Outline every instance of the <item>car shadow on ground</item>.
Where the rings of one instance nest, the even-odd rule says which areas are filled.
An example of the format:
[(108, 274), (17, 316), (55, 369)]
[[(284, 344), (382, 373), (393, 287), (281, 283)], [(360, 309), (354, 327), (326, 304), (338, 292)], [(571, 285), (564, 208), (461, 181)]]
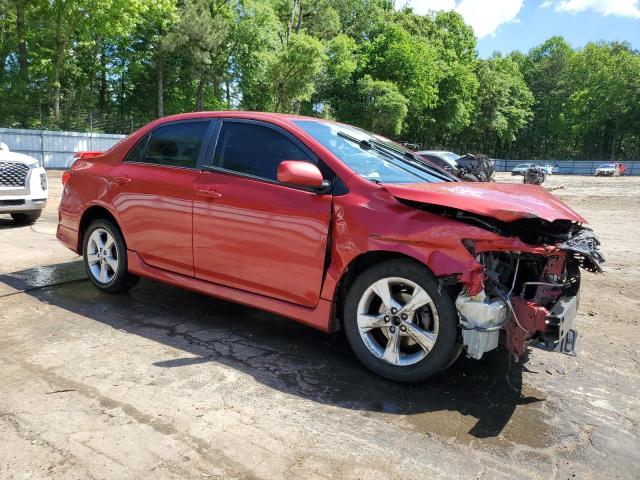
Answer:
[(23, 223), (18, 223), (13, 220), (10, 216), (4, 216), (4, 214), (0, 214), (0, 231), (2, 230), (6, 230), (25, 227), (26, 226), (30, 226)]
[[(183, 357), (157, 361), (153, 365), (160, 368), (180, 368), (186, 365), (220, 363), (252, 376), (257, 381), (271, 388), (317, 402), (354, 410), (409, 415), (448, 411), (475, 418), (475, 423), (466, 434), (474, 438), (496, 437), (504, 429), (518, 406), (541, 401), (540, 394), (522, 395), (522, 365), (509, 366), (506, 353), (497, 351), (490, 352), (480, 361), (461, 358), (446, 372), (419, 384), (399, 384), (379, 377), (369, 372), (360, 365), (341, 334), (328, 335), (275, 315), (143, 279), (128, 295), (106, 295), (97, 291), (86, 278), (80, 261), (65, 264), (51, 265), (0, 276), (0, 287), (22, 290), (41, 301), (123, 331), (162, 343), (185, 352)], [(43, 276), (43, 268), (52, 275), (52, 285), (48, 286)], [(28, 288), (37, 277), (38, 286)]]

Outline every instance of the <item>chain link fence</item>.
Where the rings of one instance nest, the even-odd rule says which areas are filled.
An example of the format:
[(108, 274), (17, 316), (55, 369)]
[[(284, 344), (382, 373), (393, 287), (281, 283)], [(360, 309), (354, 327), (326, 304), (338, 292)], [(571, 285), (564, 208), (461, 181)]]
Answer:
[(54, 131), (72, 131), (117, 134), (129, 134), (155, 118), (152, 113), (151, 116), (139, 113), (127, 113), (117, 110), (102, 112), (95, 109), (81, 109), (71, 108), (63, 103), (58, 118), (54, 118), (49, 105), (25, 106), (25, 101), (18, 99), (11, 100), (3, 99), (0, 111), (0, 127), (9, 128), (32, 129), (40, 129)]

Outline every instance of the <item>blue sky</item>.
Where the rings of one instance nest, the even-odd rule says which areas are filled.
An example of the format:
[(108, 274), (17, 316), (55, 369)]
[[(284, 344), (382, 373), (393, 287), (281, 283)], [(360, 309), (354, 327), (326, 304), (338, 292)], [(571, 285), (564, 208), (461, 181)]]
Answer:
[(635, 49), (640, 49), (640, 0), (396, 0), (396, 7), (411, 6), (415, 12), (423, 14), (431, 11), (456, 9), (473, 28), (478, 40), (478, 50), (481, 57), (489, 57), (493, 51), (509, 52), (516, 49), (525, 52), (554, 35), (561, 35), (574, 47), (581, 47), (589, 41), (608, 40), (628, 41)]

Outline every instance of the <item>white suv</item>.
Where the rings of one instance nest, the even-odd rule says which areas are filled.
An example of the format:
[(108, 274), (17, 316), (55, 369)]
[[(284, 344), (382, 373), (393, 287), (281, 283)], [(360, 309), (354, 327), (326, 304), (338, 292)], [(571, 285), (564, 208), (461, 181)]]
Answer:
[(48, 186), (46, 173), (35, 158), (22, 154), (11, 152), (6, 144), (0, 142), (0, 214), (10, 214), (17, 223), (33, 223), (40, 217), (42, 209), (46, 206), (48, 195)]

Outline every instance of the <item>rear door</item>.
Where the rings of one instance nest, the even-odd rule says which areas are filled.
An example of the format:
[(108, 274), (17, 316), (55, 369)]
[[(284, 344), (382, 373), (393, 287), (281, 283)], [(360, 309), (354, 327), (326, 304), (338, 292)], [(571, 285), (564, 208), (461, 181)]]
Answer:
[(176, 122), (159, 126), (144, 137), (133, 149), (117, 169), (112, 181), (114, 194), (113, 203), (131, 243), (130, 248), (135, 250), (148, 265), (193, 277), (192, 222), (193, 196), (194, 188), (202, 164), (207, 143), (213, 129), (213, 121), (206, 119), (197, 120)]
[(320, 195), (311, 191), (289, 187), (277, 182), (276, 175), (278, 164), (284, 160), (300, 160), (318, 163), (318, 159), (300, 141), (284, 130), (267, 123), (235, 120), (224, 120), (220, 128), (212, 164), (199, 177), (195, 188), (193, 245), (196, 277), (209, 281), (307, 306), (314, 306), (318, 300), (322, 282), (331, 210), (331, 195)]

